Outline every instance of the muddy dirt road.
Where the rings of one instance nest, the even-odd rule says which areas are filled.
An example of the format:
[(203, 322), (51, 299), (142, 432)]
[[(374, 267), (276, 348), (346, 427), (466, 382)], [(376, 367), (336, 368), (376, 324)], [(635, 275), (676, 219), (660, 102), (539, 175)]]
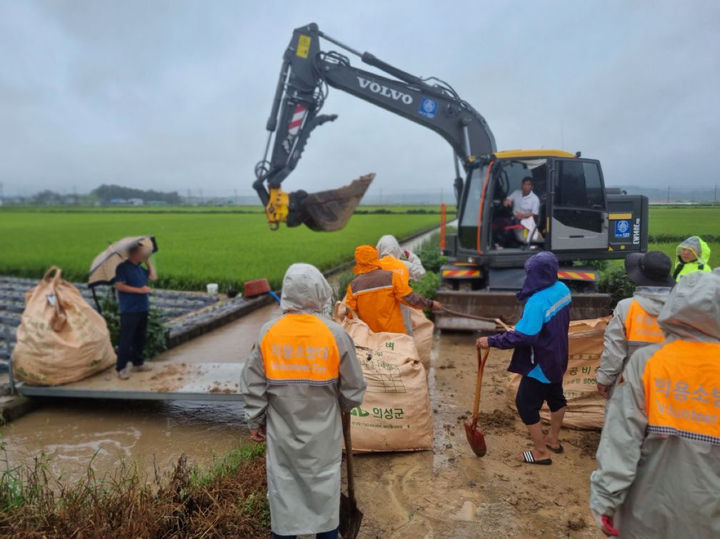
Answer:
[[(475, 457), (467, 443), (462, 423), (470, 414), (475, 377), (476, 359), (473, 336), (468, 334), (436, 335), (430, 377), (435, 433), (434, 451), (423, 453), (359, 455), (355, 462), (359, 503), (365, 515), (361, 538), (449, 537), (602, 537), (591, 525), (587, 509), (589, 475), (594, 468), (594, 454), (599, 437), (598, 433), (563, 430), (564, 455), (553, 455), (554, 465), (547, 467), (525, 465), (515, 461), (521, 451), (530, 447), (525, 429), (507, 405), (506, 393), (508, 352), (492, 351), (487, 368), (481, 406), (481, 424), (486, 434), (488, 453), (483, 459)], [(6, 456), (11, 465), (45, 452), (51, 470), (68, 478), (84, 473), (90, 461), (98, 475), (115, 467), (120, 459), (137, 464), (141, 470), (168, 472), (181, 454), (186, 454), (191, 462), (206, 463), (239, 443), (246, 435), (241, 403), (125, 403), (53, 400), (1, 430)], [(167, 361), (210, 362), (242, 361), (252, 345), (260, 325), (278, 310), (272, 306), (170, 351), (155, 360), (158, 368)]]
[(566, 453), (553, 456), (553, 466), (531, 466), (515, 461), (520, 452), (530, 447), (524, 426), (506, 404), (507, 366), (510, 355), (507, 351), (493, 351), (487, 365), (481, 405), (481, 420), (489, 450), (484, 458), (477, 458), (467, 444), (463, 423), (470, 415), (476, 370), (476, 354), (472, 335), (444, 335), (436, 341), (430, 377), (435, 430), (434, 451), (411, 454), (379, 455), (360, 455), (355, 459), (359, 505), (366, 515), (360, 537), (407, 538), (516, 537), (603, 537), (591, 524), (588, 509), (589, 476), (594, 467), (594, 455), (599, 437), (599, 433), (564, 430), (561, 436)]

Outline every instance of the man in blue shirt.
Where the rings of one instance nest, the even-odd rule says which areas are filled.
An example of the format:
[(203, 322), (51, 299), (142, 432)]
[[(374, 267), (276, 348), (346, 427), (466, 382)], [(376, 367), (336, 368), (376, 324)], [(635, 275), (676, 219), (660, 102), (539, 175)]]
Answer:
[[(518, 412), (528, 429), (534, 445), (533, 450), (523, 452), (521, 460), (529, 464), (553, 464), (548, 452), (561, 453), (563, 448), (558, 439), (567, 404), (563, 391), (562, 382), (568, 363), (568, 334), (570, 315), (571, 294), (567, 286), (558, 280), (557, 275), (559, 264), (552, 252), (542, 252), (527, 260), (525, 265), (526, 277), (523, 288), (517, 295), (520, 301), (526, 301), (521, 320), (515, 325), (515, 330), (477, 340), (477, 347), (482, 348), (493, 347), (503, 349), (515, 348), (508, 371), (523, 375), (515, 398)], [(550, 431), (546, 436), (542, 429), (539, 412), (544, 402), (548, 403), (551, 413)]]
[[(120, 379), (127, 380), (130, 375), (127, 368), (128, 362), (132, 362), (133, 371), (140, 372), (152, 370), (144, 364), (143, 349), (146, 337), (149, 305), (149, 296), (151, 289), (148, 285), (148, 280), (157, 280), (157, 275), (148, 257), (139, 244), (130, 249), (127, 260), (117, 266), (114, 283), (118, 293), (118, 302), (120, 314), (120, 329), (116, 370)], [(144, 261), (146, 268), (140, 266)]]

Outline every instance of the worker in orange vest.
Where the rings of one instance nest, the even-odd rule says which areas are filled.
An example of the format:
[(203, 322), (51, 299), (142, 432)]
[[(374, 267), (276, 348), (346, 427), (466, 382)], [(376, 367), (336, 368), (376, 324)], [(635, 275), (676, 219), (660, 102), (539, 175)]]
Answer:
[[(380, 265), (383, 270), (392, 271), (399, 274), (408, 286), (410, 281), (418, 281), (423, 278), (426, 272), (419, 257), (408, 250), (403, 251), (395, 237), (391, 235), (384, 235), (379, 240), (376, 247), (380, 260)], [(414, 335), (414, 330), (412, 316), (412, 307), (405, 305), (400, 306), (403, 319), (408, 335)]]
[(607, 406), (606, 419), (596, 457), (598, 469), (591, 474), (590, 507), (595, 523), (607, 535), (637, 538), (720, 538), (720, 428), (720, 272), (696, 272), (683, 277), (673, 289), (658, 317), (658, 322), (667, 337), (663, 342), (642, 348), (631, 356)]
[(366, 385), (352, 339), (343, 328), (328, 318), (331, 305), (332, 289), (318, 269), (308, 264), (292, 264), (283, 278), (281, 302), (283, 316), (269, 322), (261, 329), (259, 339), (246, 362), (241, 379), (241, 387), (251, 439), (266, 442), (268, 496), (270, 508), (271, 529), (275, 537), (315, 534), (325, 539), (338, 538), (340, 495), (340, 470), (343, 438), (341, 412), (348, 412), (362, 402)]
[(598, 392), (605, 398), (609, 398), (612, 389), (631, 355), (638, 349), (649, 344), (660, 342), (666, 339), (656, 319), (676, 281), (671, 277), (672, 260), (661, 251), (651, 251), (645, 254), (631, 253), (625, 258), (625, 266), (628, 277), (636, 286), (633, 297), (621, 300), (616, 306), (613, 317), (605, 330), (604, 345), (600, 366), (596, 376)]
[(377, 249), (370, 245), (360, 245), (355, 252), (356, 265), (353, 270), (357, 277), (348, 285), (345, 303), (375, 332), (387, 332), (411, 334), (412, 328), (407, 326), (402, 314), (401, 305), (406, 305), (419, 309), (427, 308), (438, 310), (442, 307), (438, 302), (424, 298), (413, 291), (406, 280), (398, 273), (382, 269)]

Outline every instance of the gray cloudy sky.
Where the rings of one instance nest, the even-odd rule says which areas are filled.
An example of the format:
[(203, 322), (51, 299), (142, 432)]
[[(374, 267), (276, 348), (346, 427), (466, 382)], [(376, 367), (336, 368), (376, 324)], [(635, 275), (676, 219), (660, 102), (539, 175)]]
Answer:
[[(608, 184), (671, 185), (711, 185), (719, 181), (715, 167), (720, 136), (720, 3), (713, 1), (537, 1), (292, 2), (270, 1), (7, 1), (0, 5), (0, 173), (6, 196), (44, 189), (85, 192), (104, 182), (179, 191), (203, 189), (204, 195), (250, 194), (254, 166), (264, 150), (266, 122), (283, 52), (294, 28), (315, 20), (326, 33), (412, 73), (444, 78), (489, 121), (499, 148), (561, 147), (601, 159)], [(297, 168), (284, 184), (289, 190), (331, 188), (372, 170), (378, 173), (373, 191), (451, 190), (452, 168), (450, 147), (434, 133), (331, 88), (324, 112), (340, 114), (338, 121), (316, 129)]]

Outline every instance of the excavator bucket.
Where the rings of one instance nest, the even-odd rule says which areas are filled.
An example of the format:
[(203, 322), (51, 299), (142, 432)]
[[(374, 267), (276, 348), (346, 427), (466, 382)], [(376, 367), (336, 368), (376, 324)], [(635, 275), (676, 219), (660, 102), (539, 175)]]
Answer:
[(375, 176), (374, 172), (358, 178), (347, 185), (337, 189), (324, 191), (308, 194), (300, 203), (304, 224), (314, 231), (334, 231), (342, 229), (351, 217)]

